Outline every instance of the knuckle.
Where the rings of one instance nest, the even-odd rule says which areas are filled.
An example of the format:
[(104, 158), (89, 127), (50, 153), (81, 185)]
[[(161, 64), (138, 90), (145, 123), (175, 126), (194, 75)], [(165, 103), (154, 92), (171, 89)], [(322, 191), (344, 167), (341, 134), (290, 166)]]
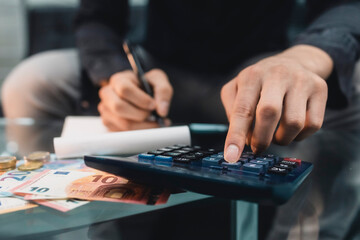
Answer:
[(250, 106), (243, 105), (239, 105), (238, 107), (237, 105), (233, 111), (233, 113), (234, 117), (239, 118), (252, 118), (254, 114), (254, 109)]
[(172, 96), (174, 92), (174, 90), (170, 83), (169, 84), (168, 89), (170, 97), (171, 96)]
[(146, 120), (147, 120), (150, 115), (150, 112), (145, 111), (143, 112), (142, 112), (138, 115), (136, 117), (137, 119), (135, 120), (142, 122)]
[(102, 99), (103, 99), (107, 96), (110, 89), (109, 86), (104, 86), (106, 87), (101, 87), (98, 92), (99, 98)]
[(119, 118), (118, 121), (119, 130), (120, 128), (122, 131), (131, 130), (131, 125), (130, 121), (127, 120), (122, 118)]
[(145, 98), (141, 100), (141, 103), (139, 100), (139, 106), (141, 106), (145, 108), (147, 108), (151, 103), (152, 105), (152, 101), (154, 101), (149, 97), (150, 98)]
[(318, 130), (322, 127), (323, 121), (323, 120), (319, 118), (317, 119), (313, 119), (308, 122), (304, 128), (307, 130), (311, 131), (315, 131), (314, 132)]
[(236, 143), (241, 146), (245, 144), (246, 135), (243, 133), (239, 131), (233, 131), (233, 129), (230, 129), (228, 133), (226, 138), (226, 142), (225, 145), (228, 145), (230, 143)]
[(109, 84), (112, 85), (116, 84), (120, 81), (121, 81), (122, 78), (120, 73), (117, 73), (115, 74), (110, 77)]
[(115, 111), (119, 112), (120, 113), (124, 111), (125, 107), (125, 105), (121, 102), (117, 103), (115, 105)]
[(288, 129), (290, 131), (295, 132), (299, 131), (304, 128), (304, 120), (303, 122), (301, 118), (297, 118), (293, 117), (291, 118), (287, 118), (285, 121), (285, 125), (286, 129)]
[(225, 86), (223, 86), (220, 92), (220, 97), (223, 103), (224, 103), (226, 98), (225, 99), (226, 93), (226, 91)]
[(256, 64), (250, 66), (245, 69), (244, 68), (244, 73), (246, 73), (249, 78), (253, 78), (258, 76), (262, 73), (262, 69)]
[(128, 83), (124, 83), (120, 85), (119, 84), (118, 91), (119, 96), (124, 98), (128, 97), (131, 93), (131, 90), (132, 92), (130, 85)]
[(319, 77), (315, 78), (317, 79), (315, 82), (315, 86), (318, 91), (326, 91), (327, 93), (328, 87), (328, 86), (325, 80)]
[(288, 72), (288, 67), (286, 65), (282, 64), (277, 64), (273, 66), (270, 69), (270, 70), (273, 74), (282, 75), (286, 75)]
[(150, 70), (147, 74), (160, 74), (164, 76), (165, 75), (166, 77), (166, 75), (163, 70), (162, 70), (159, 68), (154, 68)]
[(162, 95), (163, 96), (172, 96), (173, 92), (173, 90), (170, 84), (165, 84), (158, 87), (158, 93)]
[(296, 80), (303, 82), (305, 80), (303, 79), (307, 79), (309, 78), (308, 74), (307, 74), (303, 71), (297, 71), (293, 72), (293, 75)]
[(229, 92), (232, 88), (231, 86), (233, 85), (233, 81), (230, 81), (224, 85), (223, 86), (221, 89), (220, 95), (222, 99), (228, 94), (229, 94)]
[(258, 114), (257, 114), (260, 118), (269, 119), (273, 119), (277, 117), (279, 113), (279, 109), (275, 106), (271, 105), (264, 105), (266, 106), (261, 106), (258, 111)]
[(102, 99), (104, 95), (104, 88), (100, 88), (99, 92), (98, 92), (100, 100), (101, 99)]
[(103, 110), (103, 106), (102, 103), (101, 103), (97, 105), (97, 109), (99, 113), (100, 111), (100, 114)]

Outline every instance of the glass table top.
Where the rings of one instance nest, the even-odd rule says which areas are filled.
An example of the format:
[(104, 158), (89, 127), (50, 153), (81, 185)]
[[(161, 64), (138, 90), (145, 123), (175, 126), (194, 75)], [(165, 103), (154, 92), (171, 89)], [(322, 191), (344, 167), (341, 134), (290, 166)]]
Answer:
[[(231, 208), (231, 217), (235, 222), (236, 232), (232, 235), (233, 239), (353, 239), (360, 240), (360, 130), (354, 129), (340, 130), (324, 128), (313, 136), (301, 142), (297, 142), (285, 147), (273, 145), (267, 151), (282, 156), (296, 157), (314, 163), (314, 170), (306, 181), (289, 201), (283, 205), (277, 207), (271, 206), (256, 206), (239, 201), (235, 204), (241, 204), (236, 208)], [(159, 210), (186, 203), (207, 200), (209, 196), (188, 192), (172, 194), (166, 204), (153, 206), (103, 202), (94, 202), (65, 213), (41, 206), (31, 209), (0, 215), (0, 236), (18, 237), (25, 236), (35, 236), (34, 234), (56, 232), (72, 228), (88, 226), (95, 223), (118, 219)], [(20, 157), (37, 150), (45, 150), (53, 152), (52, 138), (61, 134), (62, 122), (45, 123), (35, 122), (30, 119), (12, 120), (0, 119), (0, 153), (7, 153), (14, 154)]]
[[(148, 205), (95, 201), (65, 213), (49, 208), (42, 206), (29, 209), (0, 215), (0, 236), (10, 238), (38, 236), (45, 233), (57, 233), (62, 230), (76, 228), (90, 225), (96, 223), (122, 218), (134, 215), (153, 211), (203, 199), (209, 198), (209, 196), (195, 193), (185, 192), (183, 193), (172, 194), (166, 204), (152, 206)], [(62, 122), (35, 122), (31, 119), (16, 119), (12, 120), (4, 119), (0, 119), (0, 153), (14, 155), (20, 159), (30, 153), (36, 151), (45, 151), (54, 152), (52, 141), (53, 137), (59, 136), (62, 128)]]

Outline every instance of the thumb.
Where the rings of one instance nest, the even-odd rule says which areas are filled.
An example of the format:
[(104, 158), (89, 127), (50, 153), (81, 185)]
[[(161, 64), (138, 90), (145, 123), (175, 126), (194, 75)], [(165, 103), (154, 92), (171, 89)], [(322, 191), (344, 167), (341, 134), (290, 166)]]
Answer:
[(167, 116), (173, 94), (173, 89), (165, 72), (159, 69), (153, 69), (148, 72), (145, 75), (149, 83), (152, 87), (154, 92), (154, 97), (156, 104), (156, 110), (159, 115), (163, 117)]

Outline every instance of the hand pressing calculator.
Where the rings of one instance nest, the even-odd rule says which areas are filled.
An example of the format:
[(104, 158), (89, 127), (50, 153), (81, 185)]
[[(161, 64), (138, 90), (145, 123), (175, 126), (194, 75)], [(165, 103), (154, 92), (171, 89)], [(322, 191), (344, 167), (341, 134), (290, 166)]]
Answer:
[(295, 158), (283, 158), (270, 154), (258, 155), (251, 152), (244, 152), (236, 163), (229, 163), (224, 160), (223, 151), (195, 146), (175, 145), (140, 154), (135, 156), (127, 157), (93, 156), (85, 156), (84, 159), (87, 166), (121, 176), (135, 182), (141, 183), (173, 189), (180, 189), (227, 198), (243, 200), (265, 204), (281, 204), (287, 201), (311, 171), (313, 167), (311, 163)]

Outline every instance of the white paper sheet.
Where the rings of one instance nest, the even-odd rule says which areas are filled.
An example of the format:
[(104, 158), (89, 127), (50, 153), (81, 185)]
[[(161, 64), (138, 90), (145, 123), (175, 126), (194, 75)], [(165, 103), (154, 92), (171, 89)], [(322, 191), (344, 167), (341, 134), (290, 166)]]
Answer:
[[(190, 145), (191, 143), (190, 131), (188, 126), (171, 127), (151, 129), (130, 131), (106, 133), (100, 133), (92, 130), (97, 130), (101, 129), (98, 121), (97, 123), (94, 117), (93, 122), (89, 121), (78, 122), (79, 128), (75, 131), (78, 133), (69, 132), (76, 124), (70, 127), (65, 125), (64, 126), (62, 137), (54, 138), (54, 144), (55, 152), (58, 158), (64, 158), (81, 157), (84, 155), (131, 155), (151, 150), (176, 144), (185, 144)], [(79, 131), (80, 127), (88, 133), (82, 133)], [(66, 126), (70, 129), (65, 129)]]
[(101, 118), (96, 116), (70, 116), (66, 117), (61, 135), (61, 137), (66, 137), (93, 136), (110, 132), (102, 122)]

